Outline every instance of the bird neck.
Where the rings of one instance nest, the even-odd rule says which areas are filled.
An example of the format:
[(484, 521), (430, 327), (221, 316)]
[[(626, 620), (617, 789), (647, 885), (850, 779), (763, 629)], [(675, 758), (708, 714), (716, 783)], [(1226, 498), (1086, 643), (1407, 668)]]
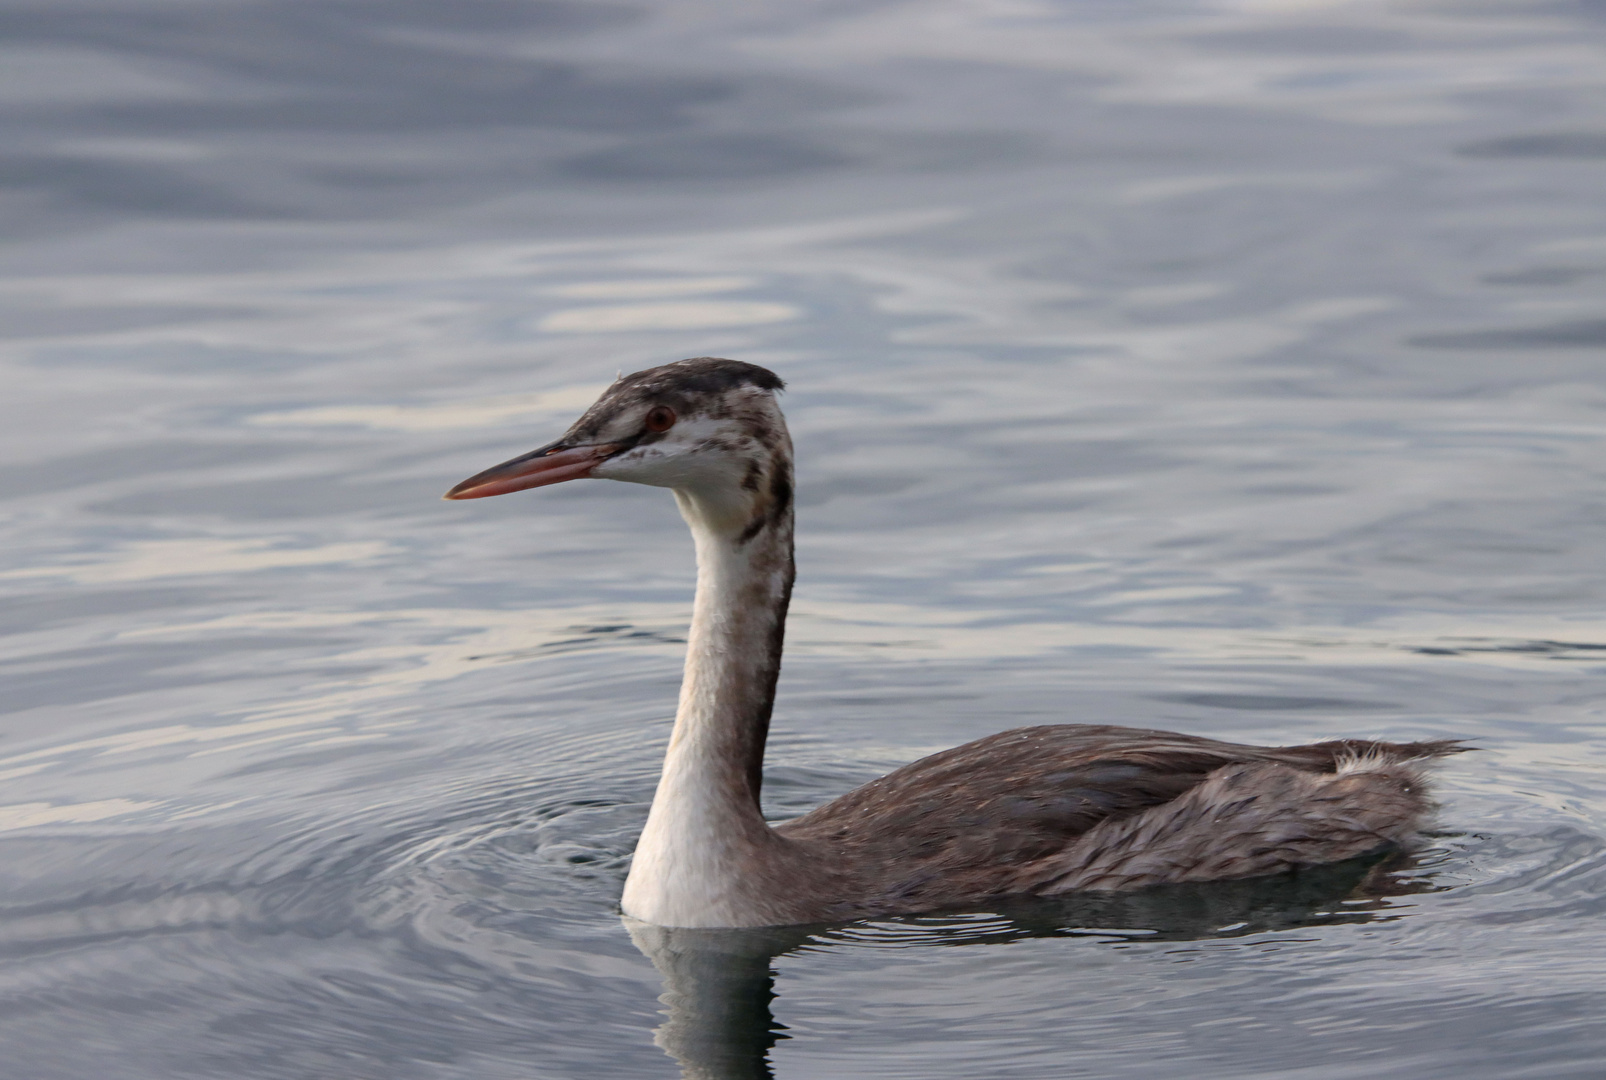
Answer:
[(737, 513), (719, 500), (680, 490), (675, 494), (696, 542), (698, 580), (678, 710), (656, 794), (634, 858), (623, 901), (624, 912), (645, 921), (669, 926), (748, 925), (744, 885), (750, 886), (755, 862), (763, 860), (779, 842), (760, 812), (762, 762), (780, 666), (785, 621), (794, 574), (790, 475), (775, 497), (755, 509), (750, 503)]
[(696, 760), (700, 767), (717, 769), (718, 788), (735, 803), (757, 813), (762, 779), (762, 763), (780, 667), (785, 625), (794, 574), (792, 522), (789, 509), (781, 521), (767, 521), (749, 535), (711, 526), (681, 497), (696, 541), (698, 579), (678, 710), (668, 758)]

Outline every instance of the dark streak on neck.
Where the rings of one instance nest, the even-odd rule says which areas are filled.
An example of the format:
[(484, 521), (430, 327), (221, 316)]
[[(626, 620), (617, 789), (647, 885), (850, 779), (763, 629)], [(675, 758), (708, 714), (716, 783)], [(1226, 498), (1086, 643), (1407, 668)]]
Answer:
[(795, 560), (792, 530), (793, 510), (793, 490), (789, 460), (783, 455), (779, 459), (771, 476), (767, 503), (738, 537), (736, 546), (743, 547), (769, 529), (774, 530), (768, 540), (778, 548), (772, 555), (782, 563), (779, 588), (768, 600), (773, 618), (765, 644), (765, 653), (757, 673), (755, 702), (744, 747), (746, 777), (754, 806), (758, 807), (761, 793), (763, 760), (782, 660), (786, 620), (795, 577)]
[(751, 721), (746, 768), (747, 779), (754, 806), (760, 807), (764, 756), (782, 661), (786, 620), (795, 576), (795, 568), (789, 542), (785, 575), (779, 596), (774, 601), (775, 619), (766, 642), (766, 657), (760, 676), (760, 696)]
[(767, 525), (778, 524), (787, 518), (792, 512), (792, 484), (784, 469), (776, 472), (771, 483), (770, 498), (767, 504), (747, 525), (735, 542), (738, 547), (744, 546), (758, 535)]

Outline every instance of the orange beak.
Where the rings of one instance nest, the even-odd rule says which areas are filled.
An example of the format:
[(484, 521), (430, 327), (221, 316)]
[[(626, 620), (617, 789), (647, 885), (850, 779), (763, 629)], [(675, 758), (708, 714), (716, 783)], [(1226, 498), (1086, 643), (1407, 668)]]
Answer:
[(618, 444), (601, 444), (569, 448), (559, 441), (505, 462), (479, 473), (458, 484), (445, 494), (444, 499), (457, 500), (481, 498), (560, 483), (569, 480), (587, 477), (596, 465), (621, 448)]

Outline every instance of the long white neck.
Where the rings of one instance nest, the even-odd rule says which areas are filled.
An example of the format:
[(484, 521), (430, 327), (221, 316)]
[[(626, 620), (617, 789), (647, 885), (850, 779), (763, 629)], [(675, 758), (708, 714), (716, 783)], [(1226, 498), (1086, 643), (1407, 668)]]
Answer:
[(762, 760), (779, 671), (785, 620), (794, 575), (790, 464), (783, 460), (784, 482), (770, 499), (736, 503), (677, 489), (676, 496), (696, 543), (698, 579), (679, 705), (659, 784), (624, 890), (622, 905), (625, 914), (660, 926), (731, 927), (777, 921), (766, 910), (759, 870), (784, 844), (762, 818), (759, 802)]

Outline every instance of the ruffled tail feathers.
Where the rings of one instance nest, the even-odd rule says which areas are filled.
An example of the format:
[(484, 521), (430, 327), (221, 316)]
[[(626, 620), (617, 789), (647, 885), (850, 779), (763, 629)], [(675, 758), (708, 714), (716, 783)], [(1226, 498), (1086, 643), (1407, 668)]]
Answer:
[(1398, 744), (1351, 742), (1330, 772), (1314, 772), (1277, 762), (1235, 763), (1212, 772), (1205, 781), (1174, 800), (1132, 816), (1103, 821), (1063, 851), (1022, 869), (1022, 890), (1046, 896), (1085, 890), (1120, 890), (1164, 884), (1264, 876), (1306, 866), (1343, 861), (1389, 847), (1409, 849), (1419, 844), (1420, 828), (1435, 809), (1427, 774), (1432, 759), (1469, 748), (1452, 741)]

